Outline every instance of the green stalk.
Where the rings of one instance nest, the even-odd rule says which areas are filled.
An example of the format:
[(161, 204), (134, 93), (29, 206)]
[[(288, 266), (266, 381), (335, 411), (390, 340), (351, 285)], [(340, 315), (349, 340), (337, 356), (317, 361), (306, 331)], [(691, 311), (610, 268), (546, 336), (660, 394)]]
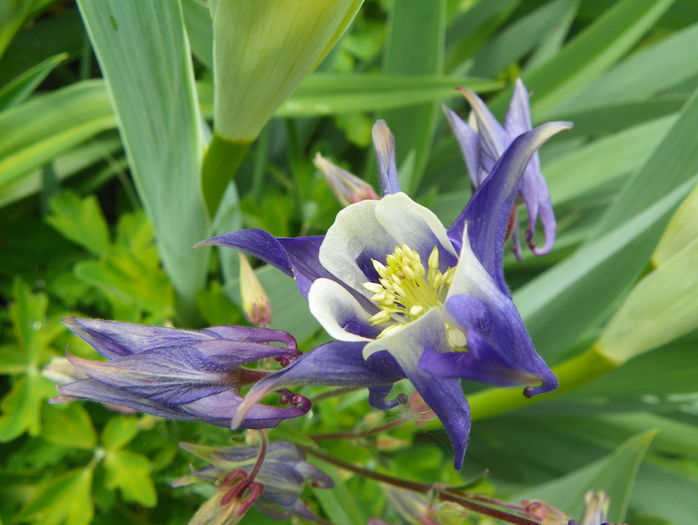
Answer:
[(215, 133), (203, 158), (201, 177), (202, 189), (209, 216), (214, 217), (227, 186), (233, 179), (246, 153), (250, 143), (246, 142), (231, 141)]
[[(498, 388), (492, 388), (477, 392), (468, 397), (471, 409), (472, 420), (484, 419), (524, 407), (559, 395), (575, 389), (604, 375), (616, 368), (618, 364), (603, 354), (598, 346), (594, 345), (586, 351), (554, 367), (553, 371), (559, 379), (559, 388), (550, 393), (529, 398), (524, 397), (522, 387)], [(428, 430), (442, 427), (441, 422), (437, 419), (433, 419), (422, 427)]]

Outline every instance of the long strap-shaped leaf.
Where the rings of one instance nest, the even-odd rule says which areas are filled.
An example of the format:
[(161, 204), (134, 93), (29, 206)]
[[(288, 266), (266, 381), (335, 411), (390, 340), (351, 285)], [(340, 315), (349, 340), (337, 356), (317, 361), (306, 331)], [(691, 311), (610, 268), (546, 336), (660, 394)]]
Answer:
[(206, 253), (192, 251), (191, 246), (208, 235), (209, 226), (199, 182), (199, 168), (204, 147), (189, 48), (179, 3), (174, 1), (157, 2), (138, 0), (79, 0), (79, 6), (106, 80), (135, 183), (146, 210), (154, 225), (160, 256), (185, 308), (193, 308), (197, 292), (203, 286), (207, 264)]

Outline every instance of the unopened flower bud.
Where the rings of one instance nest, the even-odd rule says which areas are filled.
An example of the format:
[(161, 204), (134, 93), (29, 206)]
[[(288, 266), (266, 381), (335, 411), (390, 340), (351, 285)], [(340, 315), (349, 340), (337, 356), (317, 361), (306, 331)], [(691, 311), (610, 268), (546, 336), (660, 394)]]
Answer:
[(314, 164), (321, 172), (340, 203), (345, 206), (364, 200), (371, 199), (376, 200), (379, 198), (372, 186), (362, 179), (339, 167), (325, 158), (319, 153), (317, 153), (314, 160)]
[(264, 327), (268, 327), (271, 323), (271, 308), (270, 303), (265, 291), (252, 268), (245, 255), (239, 253), (240, 261), (240, 283), (243, 308), (245, 315), (249, 322), (257, 326)]

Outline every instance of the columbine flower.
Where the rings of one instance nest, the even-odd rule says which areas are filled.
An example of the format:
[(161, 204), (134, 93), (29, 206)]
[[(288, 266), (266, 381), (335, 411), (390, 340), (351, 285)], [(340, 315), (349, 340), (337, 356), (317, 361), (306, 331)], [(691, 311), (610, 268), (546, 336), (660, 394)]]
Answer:
[(377, 200), (365, 200), (342, 209), (325, 237), (275, 238), (261, 230), (246, 230), (220, 235), (200, 244), (232, 246), (248, 251), (294, 277), (314, 316), (331, 336), (338, 340), (318, 347), (292, 365), (258, 382), (250, 391), (232, 423), (238, 422), (245, 410), (271, 390), (302, 384), (369, 387), (369, 402), (377, 408), (389, 408), (401, 400), (385, 401), (393, 382), (406, 376), (444, 424), (454, 446), (456, 469), (461, 467), (470, 429), (469, 409), (460, 384), (462, 378), (487, 382), (495, 385), (538, 384), (524, 389), (527, 396), (553, 390), (558, 381), (537, 353), (514, 305), (503, 275), (502, 258), (507, 222), (523, 174), (533, 153), (552, 135), (571, 126), (566, 123), (548, 123), (520, 136), (512, 143), (448, 231), (433, 213), (401, 193), (396, 173), (393, 136), (381, 120), (373, 128), (384, 198)]
[(299, 498), (306, 482), (311, 482), (314, 487), (331, 488), (333, 483), (331, 478), (305, 460), (305, 453), (289, 442), (273, 442), (260, 459), (258, 447), (209, 447), (188, 443), (180, 444), (184, 449), (210, 463), (205, 467), (193, 470), (191, 474), (176, 481), (174, 486), (182, 486), (201, 481), (212, 483), (220, 487), (215, 503), (219, 510), (231, 501), (230, 494), (237, 496), (239, 492), (252, 485), (251, 495), (245, 501), (247, 507), (238, 510), (244, 512), (253, 504), (261, 511), (279, 520), (292, 514), (311, 519), (315, 516)]
[[(274, 358), (285, 366), (299, 355), (294, 338), (283, 331), (237, 326), (217, 326), (198, 331), (192, 331), (89, 319), (67, 318), (62, 321), (68, 328), (106, 357), (109, 361), (91, 361), (68, 354), (68, 360), (87, 378), (58, 387), (61, 394), (54, 402), (61, 402), (86, 399), (119, 406), (175, 420), (193, 420), (228, 427), (242, 401), (239, 387), (254, 383), (270, 373), (244, 368), (244, 364), (265, 358)], [(291, 403), (290, 407), (279, 407), (257, 404), (246, 411), (240, 426), (244, 428), (263, 428), (276, 426), (281, 420), (302, 415), (309, 409), (309, 402), (301, 396), (282, 390), (281, 403)]]
[[(504, 126), (500, 125), (484, 103), (473, 91), (465, 88), (458, 88), (468, 101), (473, 111), (475, 125), (472, 127), (467, 124), (453, 111), (444, 107), (444, 111), (456, 136), (466, 163), (474, 188), (480, 188), (506, 150), (518, 136), (531, 130), (531, 122), (528, 93), (522, 81), (517, 80)], [(556, 232), (556, 222), (546, 182), (541, 173), (538, 154), (534, 152), (525, 170), (520, 185), (517, 198), (511, 210), (509, 230), (513, 238), (512, 248), (516, 257), (520, 259), (521, 251), (516, 205), (522, 201), (527, 206), (529, 222), (526, 234), (526, 240), (535, 255), (545, 255), (552, 249)], [(543, 228), (545, 240), (543, 248), (538, 248), (532, 240), (539, 217)]]
[(317, 153), (314, 160), (314, 164), (322, 173), (341, 205), (346, 206), (364, 200), (377, 200), (378, 196), (372, 186), (362, 179), (350, 173), (324, 158), (320, 153)]

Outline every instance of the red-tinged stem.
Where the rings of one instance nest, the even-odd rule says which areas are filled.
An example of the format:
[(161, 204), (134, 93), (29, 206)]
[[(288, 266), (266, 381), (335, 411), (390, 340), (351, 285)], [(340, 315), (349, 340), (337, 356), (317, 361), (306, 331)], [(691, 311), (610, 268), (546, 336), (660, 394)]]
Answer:
[(268, 448), (268, 440), (266, 432), (263, 430), (258, 430), (257, 432), (259, 436), (260, 441), (259, 446), (259, 450), (257, 460), (255, 464), (248, 474), (247, 477), (247, 482), (249, 483), (253, 482), (256, 476), (261, 468), (266, 456)]
[(406, 480), (366, 469), (341, 460), (312, 447), (297, 445), (301, 449), (321, 460), (364, 477), (394, 486), (424, 494), (435, 493), (440, 500), (456, 503), (472, 511), (518, 525), (541, 525), (540, 523), (524, 516), (510, 514), (506, 511), (493, 508), (472, 500), (467, 496), (457, 494), (449, 490), (431, 484), (427, 484)]

